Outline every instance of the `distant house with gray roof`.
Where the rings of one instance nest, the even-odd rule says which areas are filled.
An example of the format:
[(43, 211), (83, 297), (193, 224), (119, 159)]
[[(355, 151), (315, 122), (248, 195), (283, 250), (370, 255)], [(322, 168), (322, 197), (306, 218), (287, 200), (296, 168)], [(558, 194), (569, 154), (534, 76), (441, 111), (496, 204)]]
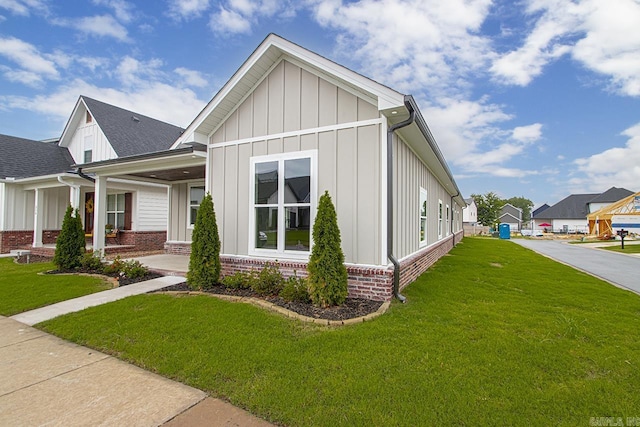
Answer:
[(558, 233), (588, 233), (588, 227), (587, 215), (601, 208), (617, 201), (634, 193), (624, 188), (613, 187), (602, 193), (573, 194), (553, 205), (545, 209), (540, 212), (534, 211), (533, 219), (534, 223), (534, 228), (539, 230), (546, 229)]

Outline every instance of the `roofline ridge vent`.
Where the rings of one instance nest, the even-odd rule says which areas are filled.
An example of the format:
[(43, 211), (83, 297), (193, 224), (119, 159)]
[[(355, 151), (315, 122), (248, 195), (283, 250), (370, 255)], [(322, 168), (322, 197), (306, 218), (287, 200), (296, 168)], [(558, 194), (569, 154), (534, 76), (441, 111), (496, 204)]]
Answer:
[(136, 116), (132, 116), (132, 118), (131, 116), (132, 120), (136, 122), (140, 122), (140, 119)]

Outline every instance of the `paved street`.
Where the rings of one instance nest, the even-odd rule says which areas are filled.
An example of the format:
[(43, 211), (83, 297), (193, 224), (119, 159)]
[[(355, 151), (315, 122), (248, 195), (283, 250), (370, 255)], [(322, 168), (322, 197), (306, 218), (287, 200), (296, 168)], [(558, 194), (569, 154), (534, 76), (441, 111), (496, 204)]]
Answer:
[(640, 294), (640, 257), (627, 255), (594, 248), (583, 244), (569, 244), (565, 242), (550, 240), (512, 239), (513, 242), (556, 260), (584, 271), (619, 286)]

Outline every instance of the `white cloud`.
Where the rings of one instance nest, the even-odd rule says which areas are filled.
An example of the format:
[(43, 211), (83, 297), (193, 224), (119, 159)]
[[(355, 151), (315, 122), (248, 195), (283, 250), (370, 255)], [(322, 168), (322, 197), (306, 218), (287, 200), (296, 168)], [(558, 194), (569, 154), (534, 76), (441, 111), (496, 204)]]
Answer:
[(523, 143), (534, 142), (540, 139), (542, 135), (542, 124), (536, 123), (531, 125), (518, 127), (514, 128), (512, 134), (512, 138)]
[(38, 0), (0, 0), (0, 8), (7, 10), (16, 15), (29, 16), (32, 9), (37, 11), (44, 12), (48, 12), (48, 7), (46, 1)]
[(186, 85), (194, 87), (204, 87), (208, 85), (208, 81), (204, 77), (199, 71), (191, 70), (183, 67), (179, 67), (173, 71), (185, 80)]
[(569, 2), (562, 0), (528, 0), (527, 14), (531, 17), (538, 17), (533, 28), (520, 48), (506, 53), (494, 60), (491, 70), (497, 80), (511, 84), (525, 86), (542, 73), (545, 66), (564, 55), (567, 54), (587, 68), (595, 72), (609, 77), (611, 88), (624, 95), (640, 96), (640, 33), (636, 30), (640, 19), (640, 3), (636, 0), (610, 0), (606, 2), (598, 0), (586, 0), (579, 2)]
[[(4, 77), (8, 80), (12, 82), (19, 83), (32, 87), (39, 87), (44, 81), (42, 77), (38, 74), (30, 71), (22, 70), (18, 70), (4, 69), (3, 72)], [(3, 69), (6, 67), (2, 67)]]
[(127, 41), (128, 37), (126, 28), (114, 19), (113, 16), (107, 14), (98, 16), (84, 17), (74, 21), (75, 23), (73, 26), (82, 32), (91, 36), (104, 37), (112, 37), (120, 41)]
[(124, 0), (93, 0), (93, 4), (104, 6), (110, 8), (114, 11), (116, 18), (120, 21), (124, 23), (128, 23), (132, 21), (134, 17), (134, 5)]
[(47, 78), (57, 78), (59, 74), (54, 62), (47, 58), (33, 45), (24, 41), (13, 37), (7, 38), (0, 38), (0, 54), (10, 59), (23, 69)]
[(252, 26), (258, 22), (261, 18), (271, 18), (276, 16), (280, 19), (288, 19), (295, 16), (296, 7), (298, 6), (289, 1), (267, 0), (227, 0), (224, 4), (221, 2), (217, 11), (211, 15), (209, 26), (214, 33), (221, 35), (247, 34), (251, 33)]
[(180, 126), (186, 127), (204, 106), (205, 102), (198, 99), (194, 92), (189, 89), (181, 88), (168, 84), (157, 82), (149, 82), (142, 84), (134, 90), (123, 90), (97, 86), (80, 79), (76, 79), (67, 84), (59, 87), (52, 93), (34, 97), (0, 96), (0, 106), (7, 108), (17, 108), (44, 114), (60, 121), (60, 133), (73, 108), (79, 95), (84, 95), (161, 120)]
[(209, 8), (209, 0), (169, 0), (169, 15), (178, 21), (182, 19), (186, 20), (198, 17)]
[(135, 86), (143, 83), (146, 81), (154, 81), (159, 79), (164, 75), (160, 68), (163, 64), (160, 59), (151, 59), (148, 61), (140, 61), (129, 56), (125, 56), (115, 69), (114, 74), (123, 85), (127, 87)]
[(640, 179), (640, 122), (621, 133), (629, 138), (624, 147), (615, 147), (585, 158), (580, 158), (575, 160), (576, 169), (570, 182), (573, 187), (585, 188), (591, 191), (601, 191), (612, 186), (628, 188), (633, 191), (639, 191)]

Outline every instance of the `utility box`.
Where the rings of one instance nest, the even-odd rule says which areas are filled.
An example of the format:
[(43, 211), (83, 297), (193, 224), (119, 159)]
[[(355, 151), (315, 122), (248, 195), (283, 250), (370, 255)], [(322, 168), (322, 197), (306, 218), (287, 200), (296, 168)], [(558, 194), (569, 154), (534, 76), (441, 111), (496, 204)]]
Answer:
[(499, 238), (502, 239), (510, 239), (510, 225), (506, 223), (501, 223), (499, 226)]

